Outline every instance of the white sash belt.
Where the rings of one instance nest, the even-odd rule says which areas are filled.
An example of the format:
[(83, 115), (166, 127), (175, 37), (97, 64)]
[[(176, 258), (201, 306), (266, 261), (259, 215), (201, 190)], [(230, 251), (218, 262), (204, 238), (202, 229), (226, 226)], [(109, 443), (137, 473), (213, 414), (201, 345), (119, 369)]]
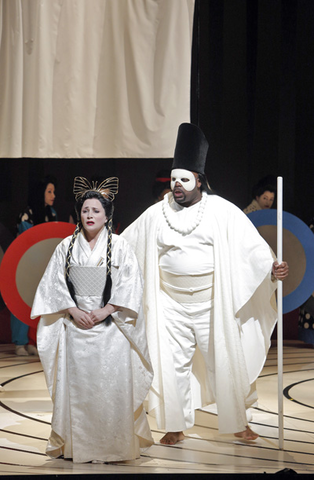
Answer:
[(188, 303), (199, 303), (211, 300), (214, 298), (214, 272), (200, 275), (175, 275), (160, 269), (160, 285), (161, 289), (177, 302)]

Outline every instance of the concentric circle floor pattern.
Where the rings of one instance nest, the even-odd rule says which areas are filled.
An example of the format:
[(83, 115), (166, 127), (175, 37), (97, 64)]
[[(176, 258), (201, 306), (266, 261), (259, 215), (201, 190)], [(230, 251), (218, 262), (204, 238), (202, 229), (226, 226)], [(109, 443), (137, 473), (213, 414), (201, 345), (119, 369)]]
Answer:
[(208, 409), (196, 411), (196, 425), (186, 433), (185, 440), (172, 447), (161, 445), (159, 441), (164, 432), (157, 429), (154, 418), (149, 417), (155, 444), (143, 453), (139, 460), (114, 464), (76, 464), (60, 459), (51, 459), (45, 455), (45, 445), (49, 435), (52, 406), (46, 386), (40, 362), (38, 357), (16, 357), (13, 345), (0, 345), (0, 475), (19, 475), (118, 474), (256, 474), (264, 473), (271, 474), (285, 470), (305, 474), (314, 474), (314, 348), (304, 348), (303, 344), (295, 342), (284, 346), (284, 450), (278, 448), (277, 354), (275, 346), (271, 348), (266, 363), (257, 383), (259, 398), (258, 405), (251, 410), (252, 416), (251, 426), (260, 436), (255, 442), (243, 443), (231, 435), (219, 435), (218, 430), (217, 416)]

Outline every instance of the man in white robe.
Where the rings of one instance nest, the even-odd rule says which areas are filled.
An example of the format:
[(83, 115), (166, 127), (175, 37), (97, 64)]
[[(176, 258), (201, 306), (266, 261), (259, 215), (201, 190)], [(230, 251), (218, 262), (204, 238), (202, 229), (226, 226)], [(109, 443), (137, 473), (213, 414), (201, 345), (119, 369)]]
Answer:
[(247, 217), (235, 205), (211, 193), (204, 173), (208, 144), (201, 130), (193, 124), (182, 124), (179, 129), (171, 176), (171, 191), (162, 201), (146, 210), (123, 234), (135, 251), (144, 276), (144, 290), (143, 301), (150, 355), (154, 371), (153, 383), (149, 393), (149, 411), (156, 416), (158, 427), (167, 430), (160, 442), (173, 445), (184, 438), (183, 431), (193, 426), (195, 409), (211, 403), (217, 404), (220, 433), (232, 433), (248, 441), (258, 437), (248, 426), (246, 410), (257, 398), (254, 383), (263, 366), (270, 343), (270, 337), (276, 321), (276, 308), (273, 295), (276, 288), (275, 277), (281, 280), (288, 274), (288, 266), (284, 261), (280, 266), (275, 262), (270, 248)]

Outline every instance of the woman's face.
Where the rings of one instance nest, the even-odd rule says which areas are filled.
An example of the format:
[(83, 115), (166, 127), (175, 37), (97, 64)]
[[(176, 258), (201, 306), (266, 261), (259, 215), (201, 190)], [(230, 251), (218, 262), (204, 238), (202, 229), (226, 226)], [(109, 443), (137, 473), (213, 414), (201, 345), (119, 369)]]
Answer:
[(105, 211), (100, 201), (96, 198), (92, 198), (84, 201), (81, 211), (81, 222), (84, 230), (89, 237), (94, 237), (102, 228), (108, 219), (106, 215)]
[(48, 206), (53, 206), (53, 205), (55, 198), (55, 188), (53, 184), (51, 183), (49, 183), (46, 188), (45, 190), (44, 197), (45, 206), (50, 205)]
[(273, 193), (269, 191), (265, 191), (262, 195), (256, 197), (256, 199), (259, 205), (262, 209), (269, 209), (272, 207), (274, 200), (274, 193)]

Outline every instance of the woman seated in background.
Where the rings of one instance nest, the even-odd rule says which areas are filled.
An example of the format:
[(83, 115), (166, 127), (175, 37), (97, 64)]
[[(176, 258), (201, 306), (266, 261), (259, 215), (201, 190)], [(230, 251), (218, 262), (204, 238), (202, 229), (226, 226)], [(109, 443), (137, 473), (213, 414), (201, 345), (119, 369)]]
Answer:
[(242, 211), (246, 214), (259, 210), (272, 208), (275, 200), (276, 194), (276, 184), (271, 182), (269, 176), (260, 180), (257, 184), (253, 186), (252, 195), (253, 201)]

